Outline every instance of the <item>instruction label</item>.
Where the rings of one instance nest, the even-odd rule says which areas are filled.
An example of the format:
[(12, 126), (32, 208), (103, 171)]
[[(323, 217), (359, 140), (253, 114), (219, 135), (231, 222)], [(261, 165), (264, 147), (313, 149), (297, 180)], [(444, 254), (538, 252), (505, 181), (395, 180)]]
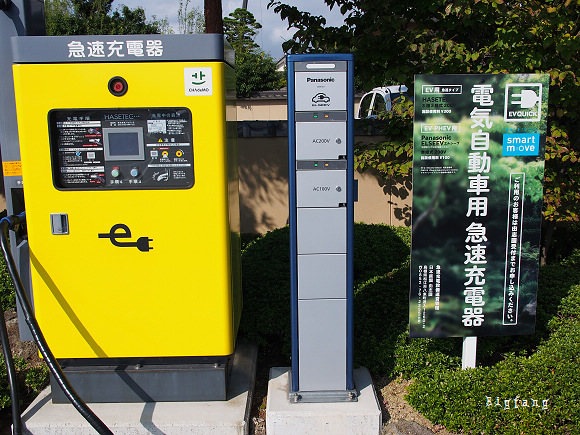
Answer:
[(7, 162), (3, 162), (3, 175), (6, 176), (22, 176), (22, 168), (21, 161), (9, 161)]

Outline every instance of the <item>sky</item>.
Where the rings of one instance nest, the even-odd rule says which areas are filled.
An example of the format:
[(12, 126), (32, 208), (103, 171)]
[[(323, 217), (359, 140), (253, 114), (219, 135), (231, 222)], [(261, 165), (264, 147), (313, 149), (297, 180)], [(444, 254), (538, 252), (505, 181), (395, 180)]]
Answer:
[[(281, 44), (293, 35), (293, 30), (287, 30), (287, 22), (283, 22), (273, 10), (266, 8), (270, 0), (248, 0), (248, 9), (262, 26), (255, 40), (265, 52), (270, 53), (275, 60), (284, 55)], [(179, 0), (114, 0), (113, 9), (123, 4), (131, 8), (142, 7), (145, 11), (147, 18), (151, 19), (154, 14), (159, 19), (167, 17), (175, 32), (178, 32), (177, 15), (179, 7)], [(323, 15), (327, 20), (327, 25), (337, 26), (343, 24), (343, 17), (335, 7), (331, 12), (323, 0), (286, 0), (285, 3), (296, 7), (300, 10), (309, 12), (314, 15)], [(237, 8), (242, 8), (243, 0), (222, 0), (223, 15), (227, 16)], [(203, 12), (204, 0), (190, 0), (190, 8), (197, 7)]]

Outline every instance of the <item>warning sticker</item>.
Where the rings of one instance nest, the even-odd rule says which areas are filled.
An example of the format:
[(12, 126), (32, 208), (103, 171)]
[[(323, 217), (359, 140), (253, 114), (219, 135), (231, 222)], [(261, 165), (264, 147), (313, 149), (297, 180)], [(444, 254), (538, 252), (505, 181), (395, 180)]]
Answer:
[(184, 68), (184, 74), (185, 96), (193, 96), (198, 95), (209, 96), (213, 95), (212, 73), (212, 67), (191, 67), (187, 68)]
[(7, 162), (3, 162), (3, 175), (6, 176), (22, 176), (22, 168), (21, 161), (9, 161)]

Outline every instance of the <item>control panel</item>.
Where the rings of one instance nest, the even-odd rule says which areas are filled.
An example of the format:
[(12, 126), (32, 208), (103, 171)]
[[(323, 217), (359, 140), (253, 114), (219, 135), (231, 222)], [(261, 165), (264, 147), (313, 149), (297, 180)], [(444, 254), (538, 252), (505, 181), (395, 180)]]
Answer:
[(192, 126), (191, 111), (186, 108), (138, 108), (120, 109), (107, 109), (53, 110), (49, 112), (50, 141), (52, 158), (53, 182), (57, 189), (66, 190), (107, 189), (111, 190), (126, 189), (162, 189), (191, 188), (194, 182)]

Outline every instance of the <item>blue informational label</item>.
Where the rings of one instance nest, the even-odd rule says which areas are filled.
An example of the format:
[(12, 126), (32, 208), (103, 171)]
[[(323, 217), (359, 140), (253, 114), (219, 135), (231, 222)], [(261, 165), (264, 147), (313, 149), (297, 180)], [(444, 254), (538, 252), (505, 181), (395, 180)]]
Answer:
[(540, 147), (540, 133), (532, 133), (530, 134), (503, 134), (503, 147), (502, 156), (538, 156)]

